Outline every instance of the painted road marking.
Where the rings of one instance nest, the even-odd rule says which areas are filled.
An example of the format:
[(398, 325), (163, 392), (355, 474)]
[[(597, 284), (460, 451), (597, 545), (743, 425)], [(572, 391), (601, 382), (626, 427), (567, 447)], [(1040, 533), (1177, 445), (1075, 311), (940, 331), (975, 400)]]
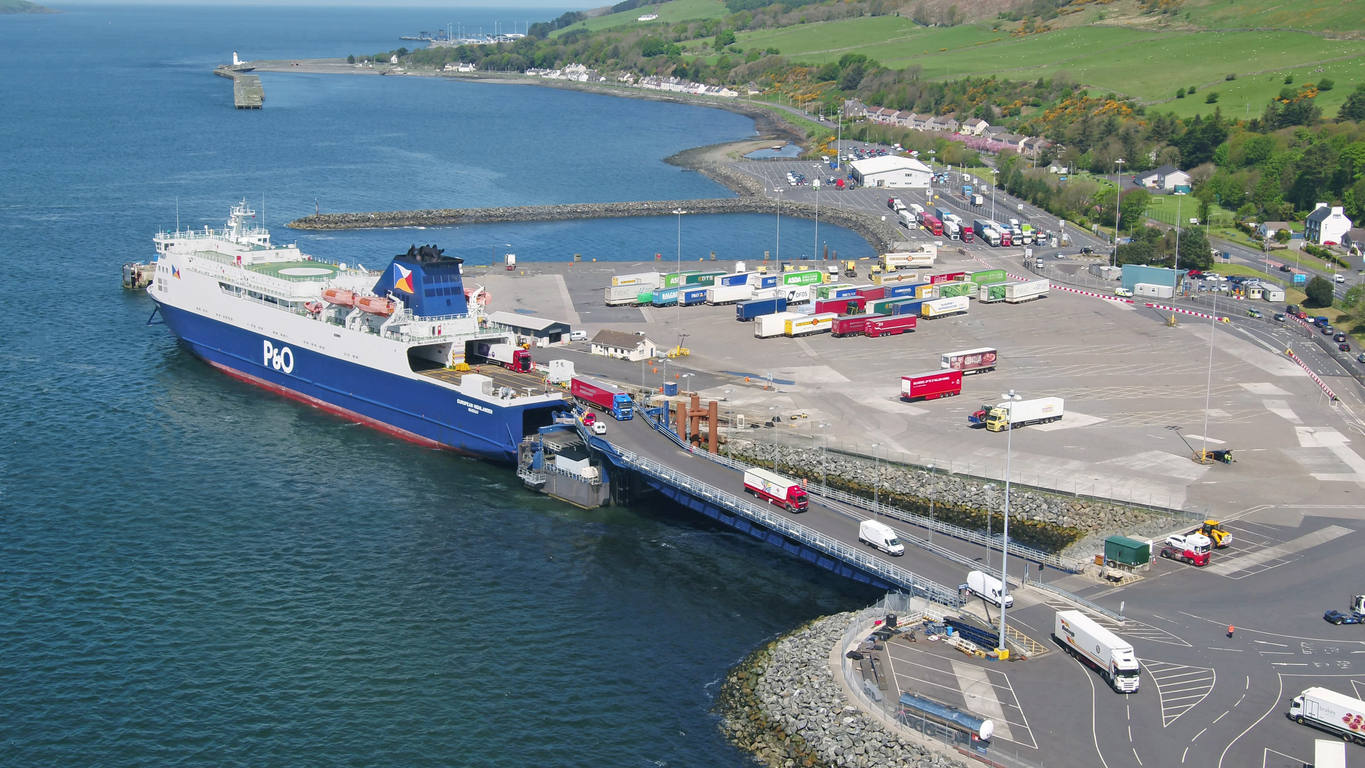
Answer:
[(992, 719), (995, 724), (995, 733), (1004, 739), (1015, 741), (1009, 725), (1005, 718), (1003, 710), (985, 669), (967, 663), (954, 660), (951, 664), (968, 710)]
[(1190, 643), (1168, 631), (1139, 621), (1131, 619), (1119, 629), (1123, 632), (1123, 636), (1179, 646), (1192, 647)]
[[(1233, 558), (1220, 560), (1205, 567), (1206, 571), (1229, 577), (1234, 573), (1251, 570), (1277, 559), (1286, 559), (1300, 552), (1351, 533), (1352, 529), (1333, 525), (1305, 535), (1279, 545), (1269, 546), (1259, 551)], [(1268, 569), (1261, 569), (1255, 572), (1260, 572)]]
[(1163, 727), (1167, 727), (1199, 703), (1211, 693), (1216, 681), (1216, 674), (1213, 669), (1144, 659), (1142, 663), (1157, 686), (1162, 711)]

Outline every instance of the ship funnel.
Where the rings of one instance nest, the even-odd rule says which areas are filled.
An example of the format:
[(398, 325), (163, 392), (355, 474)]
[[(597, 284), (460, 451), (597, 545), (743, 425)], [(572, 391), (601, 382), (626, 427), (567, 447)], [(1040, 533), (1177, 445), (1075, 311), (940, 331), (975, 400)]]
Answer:
[(433, 245), (412, 246), (407, 253), (395, 256), (373, 288), (375, 294), (382, 297), (391, 293), (409, 307), (415, 316), (424, 317), (468, 314), (461, 273), (462, 259), (445, 256), (442, 250)]

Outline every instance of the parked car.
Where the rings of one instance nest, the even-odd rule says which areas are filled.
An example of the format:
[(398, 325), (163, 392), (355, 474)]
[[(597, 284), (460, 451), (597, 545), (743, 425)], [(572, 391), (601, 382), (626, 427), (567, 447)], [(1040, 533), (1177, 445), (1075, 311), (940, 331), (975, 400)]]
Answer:
[(1345, 279), (1344, 275), (1337, 273), (1339, 274), (1334, 274), (1333, 278), (1334, 282), (1339, 283), (1345, 283)]
[(569, 341), (585, 341), (588, 339), (588, 335), (586, 331), (578, 330), (580, 331), (570, 331)]
[(1121, 297), (1132, 297), (1133, 293), (1130, 289), (1119, 287), (1114, 290), (1115, 295)]
[(1275, 313), (1273, 316), (1276, 321), (1282, 322), (1286, 320), (1286, 315), (1283, 313)]

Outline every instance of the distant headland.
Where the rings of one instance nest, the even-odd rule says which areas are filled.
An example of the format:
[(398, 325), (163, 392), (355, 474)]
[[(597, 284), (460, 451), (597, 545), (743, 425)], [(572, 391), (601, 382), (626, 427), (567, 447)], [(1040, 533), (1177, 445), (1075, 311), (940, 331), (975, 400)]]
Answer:
[(0, 0), (0, 15), (13, 14), (43, 14), (60, 13), (60, 11), (25, 0)]

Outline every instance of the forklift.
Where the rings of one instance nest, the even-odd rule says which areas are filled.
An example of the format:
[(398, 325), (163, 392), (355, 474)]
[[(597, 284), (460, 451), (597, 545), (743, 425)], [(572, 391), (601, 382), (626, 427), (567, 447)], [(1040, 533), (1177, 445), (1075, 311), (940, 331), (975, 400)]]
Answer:
[(1230, 531), (1223, 527), (1220, 521), (1215, 519), (1207, 519), (1203, 523), (1198, 532), (1210, 538), (1215, 547), (1220, 548), (1226, 548), (1232, 541), (1233, 537)]

